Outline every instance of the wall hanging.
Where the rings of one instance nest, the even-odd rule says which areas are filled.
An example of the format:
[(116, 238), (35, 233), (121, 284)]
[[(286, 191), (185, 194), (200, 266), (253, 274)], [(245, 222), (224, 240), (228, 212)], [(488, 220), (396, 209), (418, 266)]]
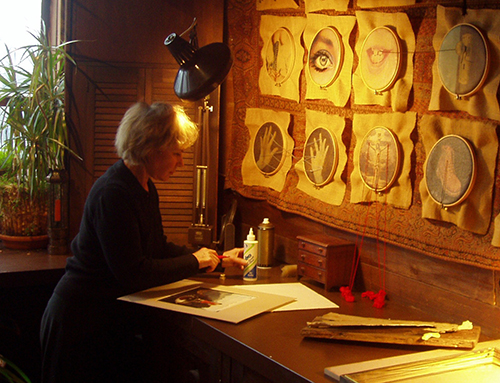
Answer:
[(432, 148), (427, 158), (425, 166), (425, 181), (427, 190), (431, 198), (439, 205), (443, 208), (446, 208), (457, 205), (466, 199), (472, 190), (476, 176), (476, 157), (473, 148), (465, 138), (451, 134), (443, 137), (436, 142)]
[[(424, 177), (420, 183), (419, 188), (422, 205), (422, 217), (435, 220), (449, 222), (463, 229), (478, 234), (486, 234), (490, 225), (492, 210), (492, 198), (498, 147), (498, 141), (496, 133), (496, 123), (453, 119), (432, 115), (423, 115), (420, 121), (419, 131), (427, 156), (424, 168)], [(457, 137), (464, 138), (475, 153), (475, 170), (476, 174), (474, 183), (474, 170), (470, 169), (473, 161), (467, 147)], [(463, 163), (451, 162), (454, 150), (460, 150), (460, 156), (465, 158), (455, 158)], [(456, 138), (448, 138), (440, 142), (441, 138), (451, 136)], [(434, 193), (434, 199), (430, 194), (429, 190)], [(453, 144), (451, 149), (447, 144)], [(441, 191), (444, 195), (440, 196)]]
[(356, 14), (359, 29), (359, 33), (355, 48), (360, 61), (353, 75), (354, 103), (361, 105), (378, 105), (391, 107), (393, 111), (402, 112), (406, 111), (408, 107), (408, 100), (412, 86), (413, 78), (413, 57), (415, 49), (415, 38), (411, 24), (407, 15), (403, 13), (386, 13), (359, 11)]
[[(436, 55), (432, 68), (433, 77), (431, 98), (428, 109), (445, 111), (454, 110), (464, 111), (474, 116), (500, 120), (500, 110), (497, 97), (497, 92), (500, 81), (500, 65), (487, 65), (491, 57), (500, 57), (500, 11), (491, 9), (468, 9), (465, 16), (460, 8), (446, 8), (438, 5), (436, 12), (436, 31), (433, 38), (433, 45)], [(473, 47), (473, 54), (469, 54), (470, 47)]]
[(249, 185), (268, 187), (280, 191), (283, 187), (286, 176), (291, 167), (294, 142), (292, 138), (288, 135), (287, 130), (290, 123), (290, 115), (285, 112), (278, 112), (270, 110), (250, 108), (246, 112), (245, 124), (250, 134), (250, 138), (247, 152), (243, 161), (241, 171), (244, 184)]
[(283, 17), (266, 15), (262, 15), (260, 26), (260, 34), (264, 44), (261, 52), (262, 62), (263, 63), (259, 77), (259, 86), (262, 94), (274, 95), (299, 101), (299, 79), (303, 64), (304, 51), (300, 43), (300, 38), (305, 25), (306, 19), (302, 17)]
[(305, 70), (306, 74), (306, 99), (326, 99), (341, 107), (345, 106), (350, 97), (353, 60), (354, 54), (348, 41), (356, 21), (355, 17), (349, 16), (330, 16), (315, 14), (309, 14), (303, 36), (305, 45), (308, 50)]
[(298, 8), (298, 5), (296, 1), (292, 0), (257, 0), (256, 3), (256, 9), (258, 10), (281, 9), (294, 9)]
[(307, 13), (310, 12), (325, 10), (334, 10), (344, 12), (348, 9), (349, 0), (304, 0), (305, 6), (305, 10)]
[(449, 30), (443, 39), (438, 54), (438, 69), (439, 77), (445, 89), (458, 99), (472, 95), (479, 90), (486, 78), (489, 66), (489, 55), (487, 42), (479, 29), (471, 24), (458, 24)]
[(341, 177), (347, 162), (347, 150), (342, 140), (342, 135), (345, 128), (345, 121), (343, 117), (310, 110), (306, 110), (306, 139), (302, 152), (302, 158), (295, 164), (295, 169), (299, 178), (297, 188), (312, 197), (332, 205), (341, 205), (345, 195), (346, 185)]
[(351, 174), (351, 203), (370, 202), (378, 199), (382, 202), (406, 209), (410, 207), (412, 199), (412, 186), (410, 177), (411, 165), (411, 158), (414, 147), (413, 142), (410, 137), (416, 125), (416, 113), (412, 112), (405, 113), (367, 114), (354, 114), (353, 131), (356, 141), (353, 157), (354, 169)]

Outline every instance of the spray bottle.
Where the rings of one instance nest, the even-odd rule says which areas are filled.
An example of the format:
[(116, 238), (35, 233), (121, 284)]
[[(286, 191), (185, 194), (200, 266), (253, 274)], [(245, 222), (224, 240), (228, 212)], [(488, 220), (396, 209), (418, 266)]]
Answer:
[(255, 240), (255, 236), (253, 232), (253, 228), (250, 228), (247, 238), (244, 242), (244, 259), (248, 262), (244, 269), (243, 278), (246, 281), (253, 281), (257, 280), (257, 273), (258, 251), (258, 241)]

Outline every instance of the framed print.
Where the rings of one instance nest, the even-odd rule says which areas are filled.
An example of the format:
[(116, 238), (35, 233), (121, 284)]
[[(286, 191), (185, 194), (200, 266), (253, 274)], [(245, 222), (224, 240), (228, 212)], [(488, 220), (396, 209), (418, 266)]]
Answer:
[(363, 81), (368, 88), (378, 94), (390, 88), (396, 82), (401, 66), (402, 56), (400, 40), (396, 33), (391, 29), (387, 27), (377, 27), (370, 32), (365, 39), (361, 49), (360, 64), (360, 74)]
[(458, 24), (448, 31), (441, 44), (438, 54), (438, 70), (439, 76), (444, 87), (447, 91), (459, 98), (472, 95), (481, 87), (486, 78), (489, 66), (489, 58), (488, 45), (483, 35), (478, 28), (471, 24)]
[(398, 176), (400, 168), (400, 146), (396, 136), (388, 128), (381, 126), (377, 126), (370, 130), (365, 136), (360, 147), (359, 158), (359, 170), (362, 181), (368, 188), (377, 192), (382, 192), (388, 190), (393, 184)]
[(307, 68), (312, 81), (321, 87), (326, 87), (332, 84), (337, 78), (342, 67), (344, 56), (344, 48), (342, 43), (342, 39), (338, 31), (332, 27), (326, 27), (319, 30), (312, 41), (309, 50)]
[(466, 199), (472, 190), (475, 180), (477, 170), (474, 150), (467, 140), (457, 135), (448, 135), (443, 137), (434, 144), (428, 156), (425, 167), (425, 177), (427, 190), (431, 198), (438, 204), (444, 207), (448, 207), (456, 205), (460, 203)]
[(310, 133), (306, 141), (303, 154), (303, 160), (304, 171), (307, 178), (311, 183), (318, 187), (323, 186), (331, 181), (335, 173), (338, 161), (338, 151), (336, 138), (334, 136), (330, 131), (322, 127), (318, 127)]
[(267, 73), (276, 86), (278, 86), (287, 80), (291, 75), (295, 62), (295, 47), (294, 38), (290, 31), (287, 28), (281, 27), (274, 32), (268, 42), (267, 42), (265, 58), (265, 65)]
[(285, 157), (284, 154), (284, 140), (283, 135), (279, 127), (273, 122), (265, 122), (258, 130), (255, 137), (253, 145), (253, 156), (254, 162), (260, 172), (267, 176), (270, 176), (278, 172), (282, 165)]

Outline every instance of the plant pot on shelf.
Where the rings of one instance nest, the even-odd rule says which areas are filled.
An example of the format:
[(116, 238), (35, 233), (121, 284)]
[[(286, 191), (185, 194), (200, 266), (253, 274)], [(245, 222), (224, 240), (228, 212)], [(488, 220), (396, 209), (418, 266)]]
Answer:
[(31, 249), (46, 248), (48, 244), (47, 225), (47, 206), (46, 193), (36, 198), (30, 199), (28, 191), (19, 188), (13, 184), (11, 185), (3, 185), (1, 189), (0, 210), (0, 238), (6, 248), (13, 249)]

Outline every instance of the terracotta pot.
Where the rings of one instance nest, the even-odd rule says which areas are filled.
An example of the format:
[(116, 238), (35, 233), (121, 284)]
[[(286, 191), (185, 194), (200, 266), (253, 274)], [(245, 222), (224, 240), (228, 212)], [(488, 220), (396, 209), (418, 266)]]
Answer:
[(48, 235), (32, 236), (12, 236), (8, 235), (0, 234), (0, 239), (3, 243), (5, 248), (17, 250), (30, 250), (43, 248), (47, 248), (49, 240)]

